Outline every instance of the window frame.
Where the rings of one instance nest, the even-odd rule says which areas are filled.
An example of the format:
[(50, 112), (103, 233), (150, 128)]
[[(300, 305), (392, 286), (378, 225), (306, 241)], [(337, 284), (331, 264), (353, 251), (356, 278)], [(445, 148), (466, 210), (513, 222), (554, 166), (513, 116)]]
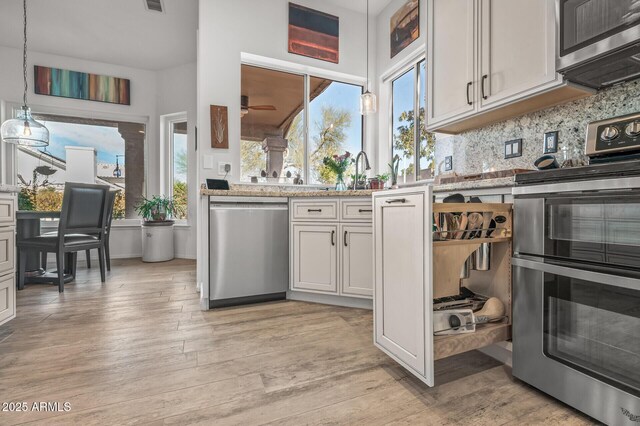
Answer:
[(420, 160), (419, 156), (421, 140), (420, 139), (420, 115), (419, 113), (421, 96), (425, 99), (426, 106), (426, 80), (425, 83), (425, 93), (422, 93), (420, 82), (420, 64), (425, 63), (425, 79), (429, 77), (426, 74), (426, 54), (421, 54), (411, 58), (405, 63), (393, 72), (383, 78), (383, 83), (388, 86), (389, 101), (388, 134), (390, 158), (390, 163), (393, 159), (394, 151), (393, 145), (394, 131), (394, 108), (393, 83), (400, 78), (409, 72), (413, 72), (414, 94), (413, 92), (414, 130), (414, 181), (406, 184), (409, 185), (424, 182), (432, 182), (433, 178), (420, 180)]
[[(364, 93), (366, 85), (366, 79), (349, 75), (301, 65), (244, 53), (241, 56), (241, 66), (244, 65), (262, 68), (271, 71), (282, 72), (301, 76), (304, 78), (303, 123), (304, 140), (303, 177), (305, 185), (326, 187), (326, 184), (316, 183), (313, 184), (309, 183), (310, 170), (309, 163), (309, 143), (310, 139), (309, 108), (311, 103), (310, 96), (311, 78), (318, 78), (331, 80), (337, 83), (346, 84), (360, 87), (362, 93)], [(365, 117), (359, 113), (360, 117), (361, 133), (360, 150), (364, 150), (366, 137), (366, 126)], [(242, 184), (251, 184), (251, 182), (243, 181), (241, 158), (240, 159), (240, 180)], [(270, 182), (260, 182), (256, 185), (270, 184)]]
[[(91, 111), (30, 104), (31, 111), (35, 115), (40, 114), (109, 121), (125, 122), (145, 125), (146, 132), (144, 140), (144, 173), (145, 177), (143, 191), (143, 196), (147, 196), (149, 189), (149, 142), (150, 116), (143, 116)], [(15, 145), (6, 143), (0, 143), (0, 152), (2, 164), (4, 165), (0, 178), (3, 183), (8, 185), (17, 186), (17, 149)], [(22, 108), (22, 104), (14, 102), (4, 102), (4, 115), (3, 120), (10, 117), (15, 118)], [(113, 227), (140, 227), (140, 218), (126, 218), (113, 221)], [(58, 223), (56, 219), (51, 223)]]
[(161, 146), (161, 156), (160, 160), (161, 166), (160, 174), (161, 182), (161, 191), (163, 195), (173, 197), (173, 189), (174, 175), (173, 171), (174, 161), (174, 151), (173, 128), (174, 124), (183, 122), (187, 123), (187, 210), (186, 218), (182, 219), (175, 219), (176, 224), (188, 224), (192, 213), (189, 205), (190, 201), (189, 179), (191, 164), (189, 164), (189, 147), (188, 128), (189, 124), (187, 112), (179, 112), (177, 113), (163, 115), (160, 117), (162, 131)]

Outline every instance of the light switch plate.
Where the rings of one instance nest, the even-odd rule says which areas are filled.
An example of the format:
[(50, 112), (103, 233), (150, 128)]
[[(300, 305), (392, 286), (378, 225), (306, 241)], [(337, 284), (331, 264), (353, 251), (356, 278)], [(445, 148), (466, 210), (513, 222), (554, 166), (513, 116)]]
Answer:
[(506, 159), (518, 157), (522, 156), (522, 139), (513, 139), (515, 140), (506, 141), (504, 144), (504, 158)]
[(444, 162), (444, 169), (445, 171), (449, 171), (453, 170), (453, 157), (451, 156), (446, 156)]
[(213, 156), (211, 155), (204, 155), (203, 158), (203, 169), (213, 169), (214, 167), (214, 163)]
[(558, 139), (559, 131), (552, 131), (544, 133), (544, 138), (543, 153), (547, 154), (550, 153), (554, 153), (558, 152)]

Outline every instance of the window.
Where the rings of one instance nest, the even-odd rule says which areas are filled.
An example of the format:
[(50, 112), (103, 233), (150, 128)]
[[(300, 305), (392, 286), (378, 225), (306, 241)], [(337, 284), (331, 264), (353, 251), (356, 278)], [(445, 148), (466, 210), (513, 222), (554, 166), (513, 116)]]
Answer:
[[(290, 73), (246, 65), (242, 65), (241, 122), (241, 180), (256, 182), (292, 182), (302, 179), (304, 183), (319, 184), (335, 184), (335, 177), (323, 164), (324, 157), (348, 151), (355, 155), (363, 148), (363, 121), (359, 111), (359, 100), (363, 86), (307, 75)], [(304, 93), (309, 93), (308, 102)], [(308, 104), (308, 115), (304, 109)]]
[(171, 122), (172, 168), (171, 166), (172, 180), (171, 190), (173, 198), (180, 215), (177, 219), (187, 219), (188, 193), (188, 162), (187, 121)]
[[(145, 142), (145, 124), (122, 122), (42, 114), (34, 114), (36, 119), (46, 125), (50, 132), (50, 143), (48, 147), (36, 148), (21, 146), (16, 146), (16, 182), (21, 188), (19, 195), (19, 208), (26, 210), (60, 210), (65, 181), (75, 180), (79, 169), (95, 175), (97, 182), (109, 186), (118, 192), (114, 209), (114, 218), (136, 218), (135, 205), (144, 194), (145, 166), (144, 162)], [(67, 159), (70, 152), (82, 152), (84, 148), (94, 148), (95, 167), (93, 171), (81, 160)]]
[(426, 131), (426, 70), (425, 63), (423, 59), (391, 82), (392, 94), (392, 124), (391, 129), (392, 151), (392, 159), (397, 155), (399, 159), (398, 178), (398, 183), (408, 183), (433, 177), (434, 161), (435, 135)]

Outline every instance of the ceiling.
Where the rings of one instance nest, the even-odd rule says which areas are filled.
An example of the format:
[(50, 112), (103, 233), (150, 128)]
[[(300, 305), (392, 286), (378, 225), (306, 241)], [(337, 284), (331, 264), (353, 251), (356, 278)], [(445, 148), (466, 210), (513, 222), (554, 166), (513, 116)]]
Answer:
[[(324, 0), (323, 3), (329, 3), (348, 9), (361, 13), (366, 13), (366, 0), (351, 0), (347, 1), (341, 0)], [(377, 15), (389, 4), (394, 0), (369, 0), (369, 14), (373, 16)]]
[[(164, 0), (165, 13), (147, 11), (144, 0), (28, 0), (28, 50), (150, 70), (160, 70), (196, 61), (196, 34), (198, 19), (198, 0)], [(22, 49), (22, 0), (0, 0), (0, 45)]]
[[(261, 141), (267, 136), (284, 136), (295, 118), (304, 106), (304, 76), (246, 65), (241, 65), (241, 94), (249, 97), (249, 106), (262, 105), (272, 105), (277, 109), (270, 111), (250, 110), (248, 114), (244, 115), (241, 120), (241, 135), (244, 140), (252, 140)], [(327, 88), (332, 81), (313, 77), (310, 82), (310, 100), (314, 99)]]

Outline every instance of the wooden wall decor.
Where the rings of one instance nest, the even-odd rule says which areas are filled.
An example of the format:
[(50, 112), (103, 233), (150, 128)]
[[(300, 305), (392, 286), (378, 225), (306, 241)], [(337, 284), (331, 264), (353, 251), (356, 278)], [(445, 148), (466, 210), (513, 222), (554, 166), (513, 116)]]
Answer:
[(228, 110), (226, 106), (211, 105), (210, 108), (211, 141), (211, 147), (218, 149), (229, 149), (228, 130)]

